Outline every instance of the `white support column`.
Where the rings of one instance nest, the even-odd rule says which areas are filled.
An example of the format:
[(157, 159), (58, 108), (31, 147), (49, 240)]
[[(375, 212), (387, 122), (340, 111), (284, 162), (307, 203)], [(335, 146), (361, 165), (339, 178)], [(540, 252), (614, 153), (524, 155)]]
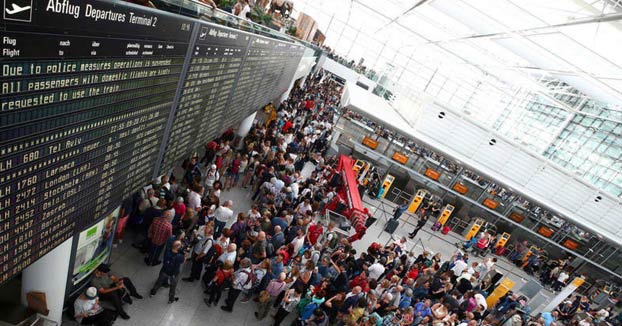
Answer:
[(252, 126), (254, 121), (257, 114), (257, 112), (254, 112), (254, 113), (250, 115), (243, 120), (242, 121), (239, 126), (236, 133), (237, 137), (239, 140), (238, 144), (238, 148), (241, 148), (243, 143), (242, 140), (249, 132)]
[(49, 311), (47, 318), (60, 324), (62, 323), (62, 313), (70, 261), (72, 245), (72, 238), (70, 238), (22, 271), (22, 287), (21, 300), (24, 305), (27, 305), (27, 293), (33, 291), (42, 292), (46, 294), (47, 307)]

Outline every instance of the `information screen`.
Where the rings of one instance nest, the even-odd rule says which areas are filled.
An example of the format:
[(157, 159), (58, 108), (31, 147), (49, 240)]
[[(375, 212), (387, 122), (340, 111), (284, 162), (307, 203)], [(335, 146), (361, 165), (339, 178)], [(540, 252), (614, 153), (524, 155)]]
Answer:
[(194, 22), (186, 18), (126, 5), (120, 6), (105, 2), (5, 1), (3, 21), (1, 66), (0, 141), (0, 283), (6, 280), (77, 232), (94, 223), (95, 219), (111, 211), (123, 199), (150, 179), (181, 73)]
[[(243, 65), (244, 59), (250, 36), (243, 32), (219, 26), (200, 24), (199, 31), (191, 55), (188, 72), (185, 76), (180, 98), (177, 105), (175, 117), (163, 164), (163, 173), (169, 168), (181, 157), (196, 149), (201, 147), (215, 137), (221, 130), (224, 115), (232, 115), (238, 109), (231, 107), (225, 112), (230, 96)], [(240, 120), (233, 119), (226, 122), (233, 123)]]
[(164, 175), (180, 158), (188, 156), (193, 151), (202, 151), (203, 146), (223, 132), (226, 128), (236, 127), (242, 120), (268, 103), (275, 100), (289, 88), (305, 48), (296, 44), (285, 42), (224, 27), (205, 24), (199, 24), (195, 44), (192, 50), (188, 72), (185, 76), (180, 98), (176, 106), (176, 114), (160, 172)]
[(165, 171), (216, 136), (225, 128), (237, 126), (241, 120), (287, 90), (304, 50), (302, 46), (271, 39), (186, 17), (122, 2), (102, 1), (6, 0), (0, 17), (1, 65), (0, 92), (0, 283), (4, 282), (70, 237), (83, 231), (114, 210), (120, 202), (142, 187), (159, 171)]

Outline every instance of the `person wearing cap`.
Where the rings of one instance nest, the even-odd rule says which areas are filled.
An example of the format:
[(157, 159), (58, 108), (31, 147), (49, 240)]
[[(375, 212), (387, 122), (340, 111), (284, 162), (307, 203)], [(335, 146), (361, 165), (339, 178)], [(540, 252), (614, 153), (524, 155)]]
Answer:
[(132, 302), (131, 296), (142, 300), (142, 296), (137, 291), (135, 287), (129, 278), (119, 278), (110, 274), (110, 267), (106, 264), (102, 264), (97, 267), (91, 280), (91, 285), (97, 289), (102, 300), (112, 303), (120, 317), (124, 319), (129, 319), (129, 317), (122, 307), (124, 301), (131, 304)]
[(116, 312), (102, 308), (99, 303), (98, 292), (95, 287), (88, 287), (74, 302), (74, 317), (78, 323), (85, 325), (106, 326), (110, 325), (116, 317)]
[(217, 166), (216, 164), (212, 164), (205, 174), (205, 179), (204, 183), (208, 193), (212, 191), (215, 180), (216, 181), (220, 179), (220, 174), (218, 171)]
[(291, 187), (288, 186), (284, 188), (285, 192), (285, 196), (282, 204), (282, 208), (284, 209), (288, 209), (293, 208), (294, 203), (295, 199), (293, 192)]
[(200, 162), (203, 163), (208, 164), (212, 162), (214, 158), (216, 151), (218, 147), (218, 143), (214, 140), (212, 140), (204, 146), (205, 150), (205, 153)]

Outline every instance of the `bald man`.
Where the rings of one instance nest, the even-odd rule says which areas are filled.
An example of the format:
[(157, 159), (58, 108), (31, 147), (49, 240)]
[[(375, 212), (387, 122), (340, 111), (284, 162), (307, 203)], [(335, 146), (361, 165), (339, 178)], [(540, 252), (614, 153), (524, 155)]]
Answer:
[(176, 287), (181, 267), (190, 254), (184, 255), (182, 251), (182, 242), (178, 240), (173, 242), (172, 249), (164, 254), (163, 264), (158, 277), (150, 293), (151, 297), (155, 295), (160, 287), (167, 281), (170, 283), (169, 291), (169, 298), (168, 303), (170, 304), (179, 300), (179, 298), (175, 296)]

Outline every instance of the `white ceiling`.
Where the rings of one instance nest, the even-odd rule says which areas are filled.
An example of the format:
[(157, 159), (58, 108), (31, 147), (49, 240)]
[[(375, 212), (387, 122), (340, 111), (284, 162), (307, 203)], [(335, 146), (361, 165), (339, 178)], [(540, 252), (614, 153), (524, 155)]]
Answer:
[[(467, 63), (510, 82), (515, 80), (525, 86), (525, 77), (551, 75), (570, 84), (584, 93), (602, 102), (618, 105), (622, 104), (622, 58), (619, 54), (622, 49), (622, 2), (609, 0), (388, 0), (295, 0), (295, 7), (299, 10), (309, 13), (316, 19), (321, 30), (333, 29), (340, 24), (346, 27), (337, 29), (339, 33), (328, 31), (327, 44), (343, 54), (369, 55), (365, 61), (378, 67), (396, 57), (397, 64), (411, 53), (423, 58), (431, 65)], [(358, 43), (370, 44), (366, 51), (357, 52)], [(355, 46), (348, 45), (340, 48), (345, 39), (351, 39)], [(469, 82), (476, 83), (478, 79), (474, 78)], [(379, 56), (374, 51), (383, 52)]]

